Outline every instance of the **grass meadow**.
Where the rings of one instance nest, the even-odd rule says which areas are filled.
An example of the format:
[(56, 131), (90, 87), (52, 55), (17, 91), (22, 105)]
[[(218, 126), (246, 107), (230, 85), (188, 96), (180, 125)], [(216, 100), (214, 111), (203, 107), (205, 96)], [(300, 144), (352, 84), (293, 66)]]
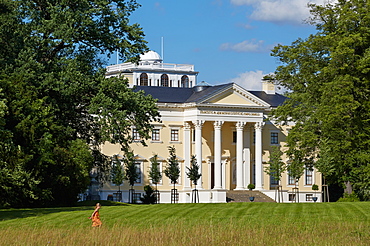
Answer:
[(91, 228), (91, 222), (88, 218), (93, 210), (93, 206), (86, 206), (62, 208), (10, 209), (0, 209), (0, 245), (131, 245), (300, 245), (370, 245), (370, 202), (342, 203), (245, 203), (209, 204), (169, 204), (106, 206), (102, 206), (100, 213), (104, 225), (100, 228)]

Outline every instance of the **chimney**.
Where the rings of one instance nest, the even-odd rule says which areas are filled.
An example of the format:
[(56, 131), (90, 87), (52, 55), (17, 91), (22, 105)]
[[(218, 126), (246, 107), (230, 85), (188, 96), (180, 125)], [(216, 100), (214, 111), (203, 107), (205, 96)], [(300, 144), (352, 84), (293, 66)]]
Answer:
[(267, 79), (263, 79), (262, 82), (262, 90), (267, 94), (275, 94), (276, 90), (275, 92), (275, 87), (274, 80)]

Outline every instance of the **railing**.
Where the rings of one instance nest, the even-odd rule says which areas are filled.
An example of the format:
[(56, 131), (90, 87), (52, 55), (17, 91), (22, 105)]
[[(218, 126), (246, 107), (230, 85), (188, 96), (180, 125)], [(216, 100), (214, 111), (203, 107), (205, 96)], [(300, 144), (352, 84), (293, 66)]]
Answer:
[(112, 65), (106, 67), (107, 72), (115, 72), (132, 69), (141, 69), (164, 70), (185, 71), (194, 71), (194, 65), (185, 64), (181, 64), (161, 63), (141, 64), (138, 65), (130, 63), (124, 63), (122, 64)]

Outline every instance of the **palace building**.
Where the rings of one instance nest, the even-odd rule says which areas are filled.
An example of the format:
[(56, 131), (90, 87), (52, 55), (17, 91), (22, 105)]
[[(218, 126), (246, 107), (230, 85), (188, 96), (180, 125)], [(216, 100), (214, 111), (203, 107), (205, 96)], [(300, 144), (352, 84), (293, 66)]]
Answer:
[[(275, 122), (267, 120), (267, 116), (271, 110), (282, 104), (287, 98), (275, 92), (274, 83), (262, 82), (262, 91), (249, 91), (234, 83), (225, 84), (212, 86), (206, 83), (197, 83), (197, 73), (193, 65), (164, 63), (159, 55), (154, 50), (142, 55), (139, 64), (127, 63), (107, 66), (107, 77), (114, 76), (123, 76), (128, 78), (130, 86), (137, 90), (141, 90), (157, 99), (157, 103), (161, 116), (161, 122), (153, 122), (153, 129), (151, 139), (147, 141), (146, 148), (139, 143), (140, 137), (132, 126), (133, 138), (139, 141), (131, 146), (135, 155), (137, 170), (140, 175), (134, 187), (137, 198), (144, 193), (143, 187), (151, 183), (148, 174), (151, 164), (150, 158), (157, 154), (162, 178), (158, 187), (161, 203), (171, 203), (171, 191), (173, 184), (163, 173), (169, 157), (168, 146), (174, 146), (180, 166), (180, 177), (176, 186), (178, 194), (178, 202), (183, 203), (191, 202), (192, 191), (195, 187), (186, 176), (187, 169), (190, 165), (191, 156), (195, 155), (202, 175), (197, 186), (199, 193), (199, 202), (208, 203), (219, 203), (226, 202), (229, 193), (237, 191), (241, 194), (248, 193), (248, 184), (254, 184), (256, 190), (274, 199), (277, 182), (264, 172), (273, 146), (278, 146), (284, 150), (285, 140), (291, 126), (282, 126)], [(307, 167), (298, 182), (287, 173), (283, 174), (280, 183), (284, 202), (298, 201), (303, 202), (313, 202), (313, 197), (321, 198), (321, 193), (312, 190), (312, 185), (316, 184), (321, 188), (321, 174)], [(117, 196), (118, 187), (110, 183), (106, 183), (98, 192), (102, 200)], [(119, 146), (107, 143), (102, 148), (104, 154), (124, 158)], [(128, 203), (128, 194), (129, 186), (126, 180), (121, 187), (123, 201)], [(283, 156), (283, 161), (288, 163), (287, 157)], [(299, 188), (299, 197), (295, 192)]]

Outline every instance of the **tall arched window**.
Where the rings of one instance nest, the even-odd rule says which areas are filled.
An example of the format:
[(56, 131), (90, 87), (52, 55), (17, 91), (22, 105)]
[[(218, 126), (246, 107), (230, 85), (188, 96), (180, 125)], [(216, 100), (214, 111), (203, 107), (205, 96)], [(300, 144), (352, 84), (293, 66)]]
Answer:
[(146, 73), (142, 73), (140, 76), (140, 86), (148, 86), (148, 75)]
[(161, 77), (161, 86), (165, 87), (169, 87), (169, 79), (167, 74), (163, 74)]
[(188, 76), (184, 75), (181, 77), (181, 87), (185, 87), (188, 88), (189, 86), (189, 80)]

